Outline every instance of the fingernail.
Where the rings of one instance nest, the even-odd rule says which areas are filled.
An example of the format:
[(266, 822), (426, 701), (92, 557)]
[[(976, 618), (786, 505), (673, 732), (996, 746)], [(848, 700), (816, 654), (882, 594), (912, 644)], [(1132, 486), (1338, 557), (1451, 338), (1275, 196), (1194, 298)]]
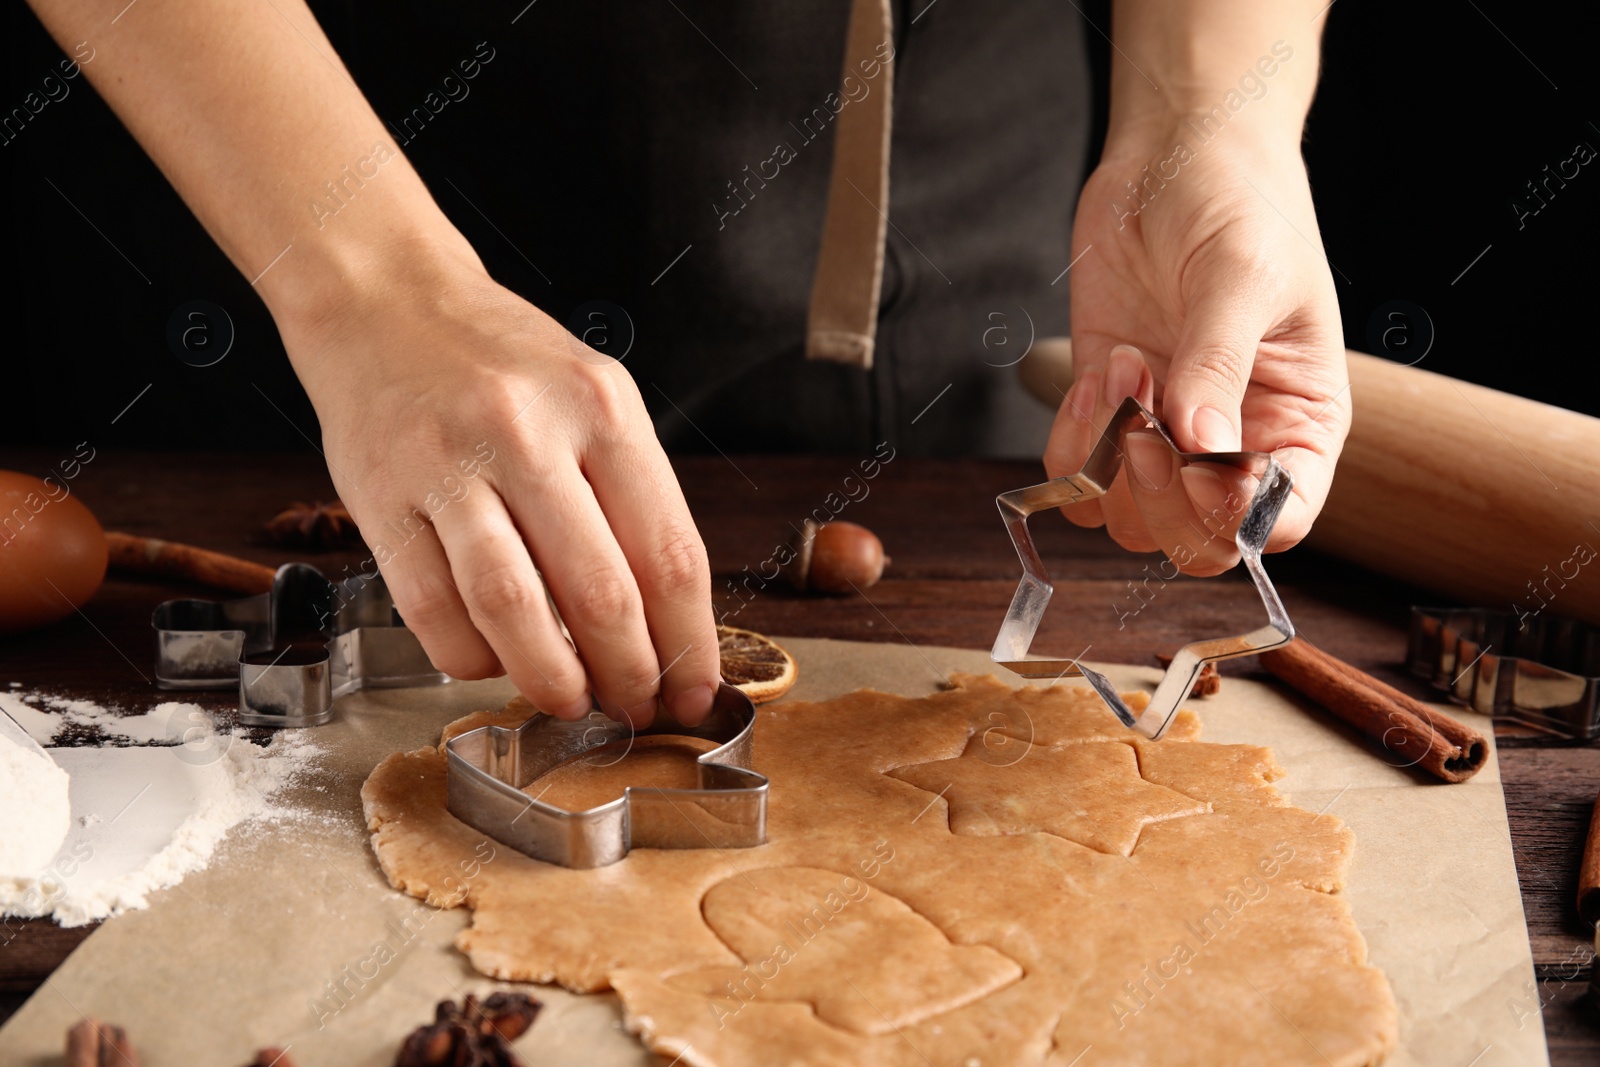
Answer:
[(1225, 527), (1229, 515), (1228, 500), (1229, 492), (1221, 477), (1214, 471), (1201, 466), (1188, 465), (1180, 469), (1179, 474), (1186, 492), (1196, 510), (1200, 513), (1207, 532), (1215, 534), (1218, 526)]
[(1129, 396), (1137, 395), (1145, 365), (1138, 351), (1130, 346), (1119, 346), (1112, 351), (1105, 373), (1103, 398), (1106, 406), (1116, 406)]
[(636, 728), (643, 728), (650, 725), (656, 713), (657, 707), (657, 699), (653, 697), (624, 710), (625, 719)]
[(586, 693), (582, 698), (564, 707), (556, 709), (551, 709), (550, 714), (557, 718), (569, 721), (575, 721), (584, 717), (593, 709), (593, 703), (590, 695)]
[(1214, 452), (1238, 451), (1240, 447), (1240, 437), (1231, 420), (1223, 412), (1208, 406), (1197, 409), (1191, 420), (1191, 432), (1200, 450)]
[(690, 726), (697, 725), (708, 716), (713, 705), (714, 689), (710, 684), (703, 684), (671, 695), (666, 701), (673, 718), (682, 724)]
[(1170, 485), (1177, 459), (1160, 435), (1146, 431), (1135, 431), (1126, 434), (1125, 441), (1129, 468), (1133, 477), (1143, 489), (1152, 492), (1162, 491)]
[(1084, 373), (1069, 390), (1066, 397), (1069, 409), (1077, 419), (1088, 422), (1093, 418), (1095, 399), (1098, 394), (1102, 375), (1098, 369)]

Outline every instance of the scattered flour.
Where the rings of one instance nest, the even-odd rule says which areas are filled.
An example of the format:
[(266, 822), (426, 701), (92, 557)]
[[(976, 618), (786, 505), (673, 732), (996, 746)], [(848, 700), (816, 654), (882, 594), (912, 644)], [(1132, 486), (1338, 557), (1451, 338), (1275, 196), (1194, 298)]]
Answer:
[(0, 709), (7, 713), (36, 741), (46, 746), (66, 724), (63, 718), (37, 709), (21, 700), (16, 694), (0, 693)]
[[(118, 716), (90, 702), (28, 695), (51, 710), (46, 712), (21, 700), (18, 694), (0, 692), (0, 705), (46, 745), (68, 722), (96, 726), (116, 737), (146, 742), (146, 746), (53, 748), (50, 753), (69, 780), (70, 810), (64, 844), (33, 866), (33, 877), (0, 877), (0, 915), (51, 916), (64, 926), (76, 926), (148, 905), (148, 894), (176, 884), (186, 875), (207, 866), (220, 843), (235, 826), (297, 817), (283, 797), (284, 789), (304, 778), (320, 753), (311, 730), (280, 730), (264, 748), (250, 742), (242, 732), (219, 733), (199, 705), (166, 702), (139, 716)], [(6, 821), (27, 825), (45, 810), (33, 793), (3, 796)]]
[(98, 728), (103, 734), (137, 743), (181, 743), (194, 725), (209, 724), (210, 718), (198, 704), (174, 701), (160, 703), (141, 715), (127, 716), (91, 701), (38, 693), (0, 693), (0, 706), (22, 725), (27, 732), (43, 745), (47, 745), (69, 726)]

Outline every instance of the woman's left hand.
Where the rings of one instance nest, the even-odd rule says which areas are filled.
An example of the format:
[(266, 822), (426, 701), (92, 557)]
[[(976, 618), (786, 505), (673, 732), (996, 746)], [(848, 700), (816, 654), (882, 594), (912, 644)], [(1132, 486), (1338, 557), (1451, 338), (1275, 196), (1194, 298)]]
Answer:
[[(1043, 461), (1051, 478), (1079, 471), (1114, 409), (1130, 394), (1158, 413), (1183, 451), (1270, 451), (1294, 478), (1294, 491), (1270, 537), (1269, 552), (1291, 547), (1305, 535), (1323, 505), (1349, 425), (1351, 411), (1339, 308), (1297, 143), (1256, 143), (1242, 129), (1224, 128), (1203, 144), (1187, 122), (1163, 134), (1111, 146), (1082, 193), (1076, 215), (1070, 280), (1075, 381), (1057, 415)], [(1116, 541), (1133, 551), (1162, 550), (1185, 574), (1214, 575), (1239, 561), (1231, 535), (1254, 486), (1227, 484), (1208, 468), (1183, 468), (1153, 431), (1127, 435), (1123, 469), (1107, 496), (1063, 509), (1080, 526), (1105, 526)]]

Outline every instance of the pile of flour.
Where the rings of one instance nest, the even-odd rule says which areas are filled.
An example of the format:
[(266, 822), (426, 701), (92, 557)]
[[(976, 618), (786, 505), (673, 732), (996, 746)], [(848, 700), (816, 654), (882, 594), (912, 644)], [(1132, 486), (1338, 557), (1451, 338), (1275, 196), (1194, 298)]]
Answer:
[[(159, 705), (140, 715), (121, 716), (91, 703), (0, 691), (0, 705), (45, 745), (70, 725), (95, 726), (113, 738), (136, 742), (126, 747), (60, 747), (47, 750), (67, 779), (71, 817), (64, 843), (43, 860), (20, 872), (0, 870), (0, 915), (53, 917), (64, 926), (75, 926), (148, 905), (148, 894), (179, 883), (185, 875), (205, 867), (230, 830), (243, 824), (295, 817), (296, 811), (285, 800), (286, 789), (307, 776), (320, 753), (311, 730), (281, 730), (262, 748), (238, 732), (219, 732), (201, 706), (174, 702)], [(3, 799), (7, 821), (22, 824), (59, 817), (59, 799), (31, 789)], [(36, 753), (22, 753), (37, 763)]]
[(47, 757), (0, 731), (0, 818), (0, 886), (28, 877), (45, 868), (57, 854), (70, 828), (69, 776)]

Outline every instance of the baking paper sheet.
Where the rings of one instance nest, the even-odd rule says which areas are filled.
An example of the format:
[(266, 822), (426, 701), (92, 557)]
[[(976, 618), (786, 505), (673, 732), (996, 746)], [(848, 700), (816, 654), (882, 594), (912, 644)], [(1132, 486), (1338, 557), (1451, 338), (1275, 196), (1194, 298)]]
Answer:
[[(259, 1046), (287, 1044), (300, 1067), (389, 1067), (403, 1035), (431, 1018), (434, 1001), (505, 986), (478, 977), (451, 944), (468, 919), (464, 912), (438, 912), (391, 889), (375, 864), (361, 815), (359, 789), (370, 769), (388, 753), (435, 744), (442, 725), (472, 710), (501, 706), (513, 691), (501, 680), (425, 689), (359, 692), (339, 702), (336, 722), (318, 729), (317, 741), (331, 753), (292, 799), (314, 814), (302, 822), (234, 833), (209, 868), (152, 897), (152, 908), (112, 919), (85, 942), (0, 1032), (0, 1063), (45, 1067), (59, 1062), (64, 1033), (81, 1012), (128, 1026), (147, 1067), (226, 1067), (247, 1061)], [(1204, 718), (1203, 740), (1270, 745), (1289, 775), (1277, 785), (1300, 807), (1339, 815), (1358, 836), (1348, 895), (1374, 963), (1387, 973), (1400, 1008), (1400, 1046), (1386, 1063), (1395, 1067), (1524, 1067), (1549, 1062), (1496, 760), (1468, 783), (1448, 786), (1380, 759), (1353, 733), (1319, 713), (1308, 713), (1280, 688), (1229, 678), (1218, 696), (1190, 704)], [(981, 651), (786, 638), (801, 667), (792, 699), (822, 699), (865, 686), (911, 695), (932, 693), (952, 670), (1002, 674)], [(519, 1045), (534, 1064), (631, 1067), (656, 1062), (622, 1031), (615, 999), (533, 987), (547, 1008)], [(1154, 685), (1156, 669), (1098, 664), (1124, 690)], [(1447, 709), (1488, 735), (1487, 718)], [(380, 941), (398, 949), (392, 961), (374, 963)]]

